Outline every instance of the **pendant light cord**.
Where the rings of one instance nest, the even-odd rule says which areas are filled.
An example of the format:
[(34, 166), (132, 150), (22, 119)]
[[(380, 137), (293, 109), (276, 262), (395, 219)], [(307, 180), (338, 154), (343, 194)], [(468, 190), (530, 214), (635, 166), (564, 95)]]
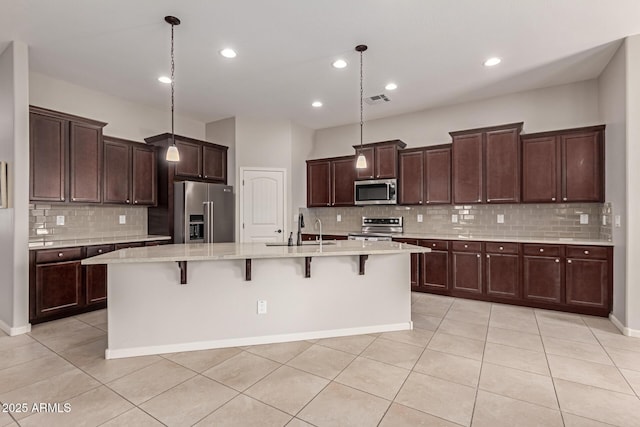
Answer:
[(174, 84), (175, 86), (174, 77), (175, 66), (174, 55), (174, 26), (175, 25), (171, 24), (171, 49), (170, 53), (171, 57), (171, 123), (172, 143), (175, 147), (174, 119)]
[(363, 139), (363, 52), (361, 49), (360, 54), (360, 135), (361, 149), (362, 151)]

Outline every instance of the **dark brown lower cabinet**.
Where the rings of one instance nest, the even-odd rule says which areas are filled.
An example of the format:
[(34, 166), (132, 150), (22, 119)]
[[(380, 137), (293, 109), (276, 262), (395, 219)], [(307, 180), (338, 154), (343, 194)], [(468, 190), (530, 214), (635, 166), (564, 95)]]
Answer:
[(451, 243), (451, 258), (452, 262), (451, 267), (452, 268), (451, 275), (452, 288), (451, 289), (454, 294), (467, 293), (481, 294), (483, 285), (482, 274), (482, 242), (465, 242), (455, 241)]
[(82, 266), (80, 260), (112, 251), (120, 246), (127, 247), (151, 246), (157, 244), (164, 244), (170, 241), (151, 241), (149, 242), (135, 242), (116, 245), (102, 245), (54, 249), (31, 250), (29, 256), (30, 261), (29, 278), (30, 287), (29, 296), (30, 323), (34, 324), (69, 316), (106, 307), (107, 301), (107, 265)]
[(557, 245), (545, 245), (523, 244), (523, 298), (527, 300), (558, 304), (563, 302), (564, 254), (565, 247)]
[[(611, 266), (607, 259), (591, 259), (585, 256), (580, 258), (576, 257), (569, 257), (569, 254), (566, 261), (566, 304), (578, 307), (590, 307), (603, 309), (607, 309), (610, 296), (610, 287), (601, 285), (606, 282), (611, 273)], [(590, 252), (589, 248), (584, 251)]]
[(420, 255), (420, 273), (418, 290), (443, 294), (449, 292), (449, 260), (448, 241), (426, 240), (419, 240), (418, 243), (421, 246), (429, 247), (431, 252)]
[(71, 310), (83, 305), (82, 296), (82, 283), (81, 266), (80, 261), (66, 261), (68, 262), (49, 263), (36, 266), (36, 293), (35, 310), (36, 316), (52, 316), (71, 311)]
[(520, 299), (520, 258), (517, 244), (513, 243), (491, 243), (487, 242), (485, 248), (485, 272), (486, 294), (497, 298)]

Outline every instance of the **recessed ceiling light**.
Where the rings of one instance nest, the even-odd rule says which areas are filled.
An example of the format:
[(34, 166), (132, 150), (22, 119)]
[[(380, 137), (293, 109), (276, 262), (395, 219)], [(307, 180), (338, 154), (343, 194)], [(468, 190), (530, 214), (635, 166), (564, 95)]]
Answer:
[(484, 62), (484, 66), (489, 67), (491, 67), (497, 65), (501, 62), (501, 59), (497, 57), (493, 57), (488, 59)]
[(233, 49), (229, 48), (225, 48), (220, 51), (220, 53), (223, 57), (228, 58), (234, 58), (238, 55), (237, 54)]
[(159, 81), (166, 84), (170, 84), (172, 79), (166, 76), (161, 76), (158, 78), (158, 82)]
[(312, 107), (313, 107), (317, 108), (322, 107), (323, 103), (319, 101), (315, 101), (312, 103)]
[(344, 68), (347, 66), (347, 62), (346, 61), (342, 59), (339, 59), (335, 61), (332, 64), (334, 68), (338, 68), (339, 69)]
[(397, 89), (397, 84), (393, 83), (388, 83), (385, 87), (386, 90), (393, 90)]

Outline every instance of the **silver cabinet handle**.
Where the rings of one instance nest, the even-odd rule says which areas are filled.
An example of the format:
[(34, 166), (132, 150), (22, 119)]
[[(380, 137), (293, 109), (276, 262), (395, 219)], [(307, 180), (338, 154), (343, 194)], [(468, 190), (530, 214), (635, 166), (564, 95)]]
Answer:
[(567, 263), (570, 263), (568, 264), (572, 263), (572, 260), (568, 260)]
[(479, 202), (481, 202), (481, 199), (476, 200)]
[(560, 262), (559, 259), (555, 259), (555, 262), (558, 263)]
[(567, 199), (567, 197), (565, 197), (564, 196), (563, 201), (566, 201)]
[(58, 253), (58, 257), (63, 257), (63, 253), (61, 252), (62, 253)]
[(139, 202), (136, 200), (134, 200), (134, 204), (137, 204)]
[(98, 253), (102, 253), (103, 251), (104, 250), (100, 249), (99, 248)]
[(556, 201), (556, 199), (557, 198), (553, 197), (552, 196), (551, 201)]
[(488, 254), (487, 253), (486, 258), (490, 258), (490, 255)]
[(420, 199), (419, 204), (422, 204), (424, 202), (421, 200)]
[(539, 252), (543, 253), (541, 252), (544, 252), (544, 250), (545, 249), (541, 248), (540, 247)]
[(130, 200), (128, 199), (126, 199), (126, 203), (129, 204), (130, 204)]
[(433, 242), (432, 247), (436, 247), (436, 244), (434, 243)]
[(585, 250), (584, 253), (586, 255), (590, 254), (589, 253), (589, 250)]
[(502, 251), (504, 249), (503, 246), (500, 246), (499, 249), (500, 250)]
[(477, 258), (480, 258), (482, 256), (479, 254), (477, 254)]
[(487, 199), (487, 202), (490, 202), (491, 200), (492, 199)]
[(465, 243), (464, 248), (468, 248), (468, 245), (466, 244)]

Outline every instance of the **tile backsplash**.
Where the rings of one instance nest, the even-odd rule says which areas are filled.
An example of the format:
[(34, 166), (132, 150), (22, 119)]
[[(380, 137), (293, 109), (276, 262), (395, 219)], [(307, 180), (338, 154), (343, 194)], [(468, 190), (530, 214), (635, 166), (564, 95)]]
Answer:
[[(420, 233), (438, 235), (449, 235), (453, 234), (503, 237), (541, 237), (560, 238), (611, 239), (611, 203), (572, 203), (570, 204), (495, 204), (473, 205), (409, 206), (374, 206), (335, 208), (304, 208), (300, 210), (305, 216), (306, 232), (318, 232), (314, 225), (315, 218), (321, 218), (324, 233), (361, 231), (361, 216), (378, 217), (403, 216), (405, 233)], [(580, 214), (588, 214), (588, 224), (580, 224)], [(498, 215), (503, 215), (504, 223), (497, 223)], [(423, 222), (417, 222), (418, 215), (422, 215)], [(337, 215), (341, 215), (341, 222), (337, 222)], [(457, 222), (451, 222), (455, 214)], [(604, 215), (606, 224), (602, 225)]]
[[(147, 207), (89, 205), (82, 206), (70, 205), (51, 205), (38, 203), (30, 205), (29, 228), (29, 239), (39, 239), (43, 238), (60, 240), (69, 239), (147, 235)], [(56, 220), (58, 216), (64, 216), (64, 225), (57, 225)], [(120, 215), (125, 215), (126, 224), (119, 224)]]

